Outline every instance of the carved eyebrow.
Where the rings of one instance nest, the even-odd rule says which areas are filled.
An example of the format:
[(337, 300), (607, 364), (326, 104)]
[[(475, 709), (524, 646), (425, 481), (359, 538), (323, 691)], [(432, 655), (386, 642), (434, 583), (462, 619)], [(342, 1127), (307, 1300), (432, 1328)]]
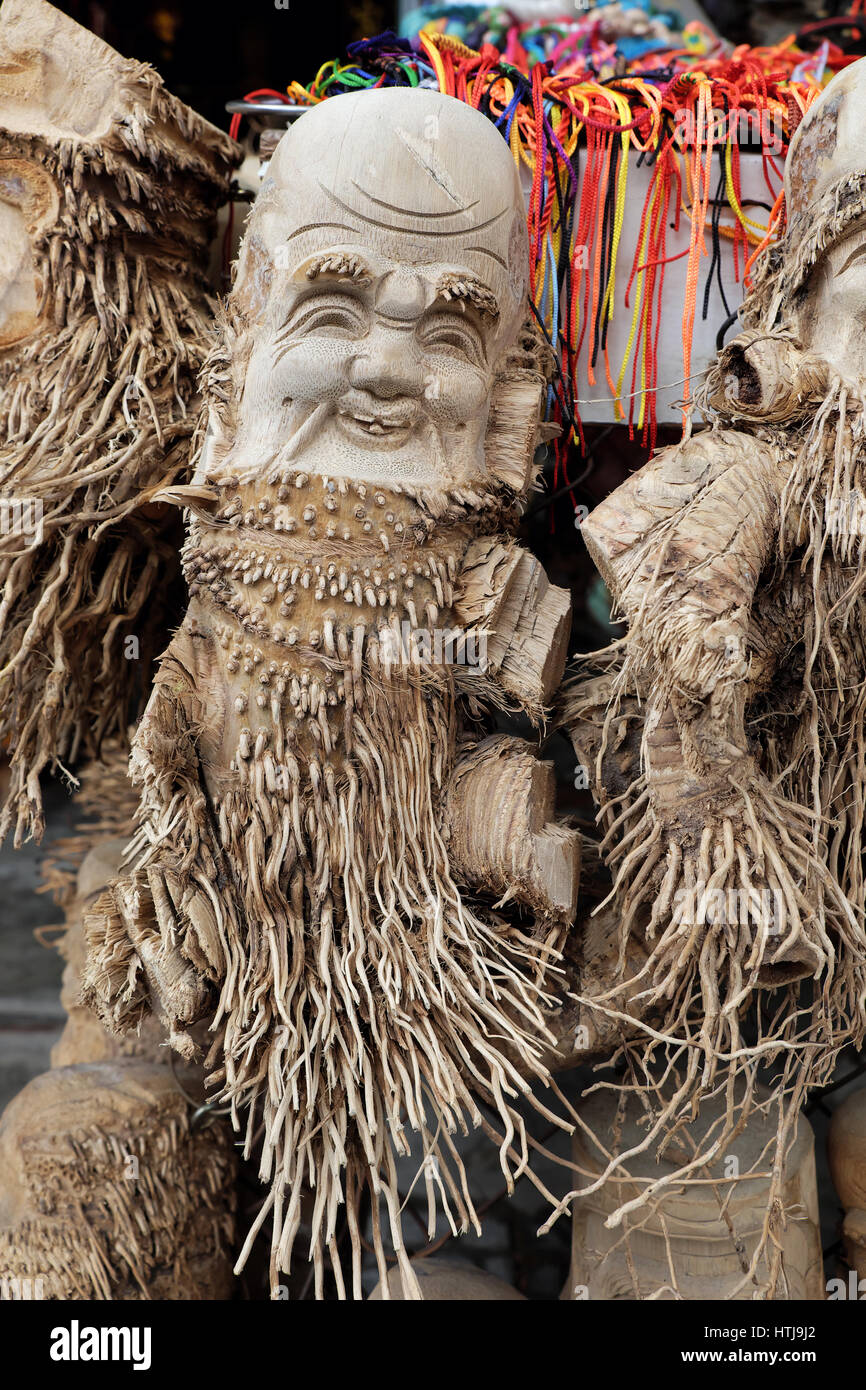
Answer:
[(357, 285), (362, 286), (370, 284), (373, 278), (371, 269), (359, 254), (348, 252), (325, 252), (315, 257), (305, 271), (307, 280), (314, 280), (324, 275), (341, 280), (348, 280)]
[(450, 272), (441, 277), (436, 286), (436, 296), (438, 300), (466, 305), (475, 309), (480, 315), (494, 320), (499, 317), (499, 309), (497, 301), (491, 290), (479, 280), (471, 276)]

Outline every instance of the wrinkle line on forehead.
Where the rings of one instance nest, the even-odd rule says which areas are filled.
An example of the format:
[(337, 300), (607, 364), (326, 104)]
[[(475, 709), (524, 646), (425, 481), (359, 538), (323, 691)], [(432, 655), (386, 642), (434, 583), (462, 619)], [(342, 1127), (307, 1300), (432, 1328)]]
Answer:
[[(392, 233), (418, 234), (420, 232), (424, 237), (455, 238), (477, 233), (490, 227), (503, 218), (511, 209), (506, 207), (480, 223), (474, 223), (467, 227), (448, 230), (435, 230), (425, 227), (397, 227), (390, 223), (364, 213), (350, 206), (320, 182), (319, 186), (324, 193), (343, 210), (350, 215), (358, 218), (364, 222)], [(429, 215), (420, 212), (411, 214), (420, 221)], [(458, 216), (462, 210), (456, 208), (452, 215)]]
[(325, 221), (306, 224), (289, 233), (285, 239), (286, 243), (304, 234), (326, 229), (333, 229), (348, 232), (360, 239), (363, 235), (363, 229), (336, 222)]
[(353, 179), (352, 184), (365, 198), (377, 205), (388, 210), (405, 216), (424, 219), (430, 219), (451, 218), (463, 213), (467, 214), (478, 205), (478, 199), (457, 208), (436, 212), (420, 212), (414, 208), (402, 207), (398, 205), (376, 197)]

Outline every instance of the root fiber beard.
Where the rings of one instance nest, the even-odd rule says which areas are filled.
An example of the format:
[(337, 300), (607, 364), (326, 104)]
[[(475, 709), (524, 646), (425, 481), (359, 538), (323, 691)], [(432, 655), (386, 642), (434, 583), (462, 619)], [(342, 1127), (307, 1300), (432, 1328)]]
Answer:
[[(133, 1022), (143, 997), (140, 962), (157, 932), (178, 950), (162, 1002), (176, 1047), (190, 1046), (185, 1029), (199, 1016), (212, 1015), (211, 1079), (245, 1131), (248, 1155), (262, 1126), (261, 1177), (270, 1190), (239, 1261), (267, 1218), (272, 1222), (271, 1281), (289, 1268), (296, 1237), (306, 1227), (319, 1296), (329, 1259), (339, 1295), (361, 1296), (361, 1198), (371, 1196), (373, 1248), (384, 1280), (387, 1242), (397, 1255), (407, 1293), (419, 1296), (402, 1235), (396, 1158), (412, 1152), (426, 1191), (431, 1237), (440, 1208), (455, 1232), (479, 1225), (453, 1135), (479, 1125), (495, 1139), (508, 1188), (528, 1162), (529, 1142), (516, 1104), (524, 1097), (555, 1120), (531, 1094), (528, 1078), (547, 1082), (544, 980), (552, 946), (463, 897), (449, 863), (445, 801), (460, 730), (452, 667), (402, 661), (397, 631), (447, 621), (460, 559), (470, 536), (498, 520), (501, 499), (421, 494), (293, 474), (266, 487), (227, 484), (215, 514), (192, 524), (185, 562), (193, 600), (183, 628), (169, 650), (133, 751), (133, 774), (144, 787), (137, 872), (91, 915), (91, 998), (107, 997), (99, 969), (130, 981), (121, 1010)], [(351, 1280), (343, 1272), (347, 1236)]]
[[(98, 147), (70, 140), (56, 145), (32, 136), (0, 134), (0, 153), (26, 169), (37, 168), (59, 197), (58, 219), (34, 239), (34, 272), (41, 294), (36, 331), (0, 352), (0, 581), (0, 743), (9, 750), (12, 774), (8, 796), (0, 811), (0, 840), (14, 823), (17, 843), (43, 830), (39, 776), (48, 766), (70, 776), (77, 759), (97, 754), (104, 738), (124, 737), (146, 699), (151, 665), (172, 622), (180, 533), (175, 516), (151, 498), (185, 472), (197, 419), (197, 377), (210, 344), (211, 298), (205, 271), (213, 219), (226, 194), (238, 147), (166, 93), (155, 73), (139, 64), (127, 64), (129, 89), (118, 86), (116, 119)], [(16, 525), (21, 510), (34, 524)]]

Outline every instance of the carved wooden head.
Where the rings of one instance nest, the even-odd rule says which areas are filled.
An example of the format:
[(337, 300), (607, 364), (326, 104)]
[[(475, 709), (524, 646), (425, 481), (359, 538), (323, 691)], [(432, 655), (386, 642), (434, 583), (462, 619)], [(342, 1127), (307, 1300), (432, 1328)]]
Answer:
[(106, 329), (118, 341), (128, 327), (129, 291), (125, 281), (135, 279), (138, 257), (165, 262), (168, 275), (204, 283), (214, 213), (225, 197), (238, 152), (235, 143), (167, 92), (153, 68), (123, 56), (45, 0), (5, 0), (0, 11), (0, 349), (14, 346), (35, 332), (60, 328), (92, 301)]
[[(487, 119), (463, 103), (435, 92), (386, 89), (331, 98), (304, 116), (282, 137), (246, 229), (231, 306), (237, 336), (231, 355), (237, 406), (226, 465), (242, 482), (283, 464), (331, 476), (446, 489), (482, 479), (490, 470), (485, 454), (492, 394), (526, 317), (527, 242), (522, 192), (509, 148)], [(538, 420), (538, 391), (532, 393), (528, 414)]]

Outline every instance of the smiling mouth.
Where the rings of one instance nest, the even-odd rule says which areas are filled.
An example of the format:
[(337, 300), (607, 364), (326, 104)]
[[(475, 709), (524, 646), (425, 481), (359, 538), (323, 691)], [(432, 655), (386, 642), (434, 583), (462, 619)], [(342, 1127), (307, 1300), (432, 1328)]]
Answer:
[(345, 408), (338, 409), (337, 415), (338, 423), (353, 439), (375, 444), (395, 447), (405, 442), (413, 428), (413, 421), (402, 416), (397, 419), (377, 414), (370, 414)]

